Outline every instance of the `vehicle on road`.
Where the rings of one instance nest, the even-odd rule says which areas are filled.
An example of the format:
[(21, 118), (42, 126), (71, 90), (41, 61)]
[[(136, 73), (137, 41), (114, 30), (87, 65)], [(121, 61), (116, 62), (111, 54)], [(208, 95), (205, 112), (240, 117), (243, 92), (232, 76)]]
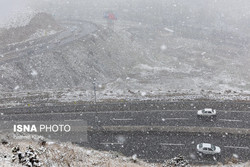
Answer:
[(206, 143), (200, 143), (199, 145), (198, 143), (196, 150), (197, 148), (197, 153), (199, 157), (204, 157), (205, 155), (207, 156), (212, 155), (210, 156), (215, 156), (217, 157), (221, 155), (221, 148), (217, 146), (212, 145), (214, 144)]
[(198, 110), (197, 112), (197, 116), (199, 119), (206, 118), (211, 119), (215, 119), (216, 117), (216, 110), (211, 108), (204, 108), (206, 109)]

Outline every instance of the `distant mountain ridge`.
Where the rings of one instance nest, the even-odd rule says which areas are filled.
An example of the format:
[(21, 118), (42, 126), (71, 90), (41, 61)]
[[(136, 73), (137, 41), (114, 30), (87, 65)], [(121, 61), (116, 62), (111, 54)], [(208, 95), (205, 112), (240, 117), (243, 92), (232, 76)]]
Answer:
[(57, 23), (53, 17), (49, 14), (45, 13), (37, 13), (30, 21), (27, 25), (19, 27), (5, 28), (0, 29), (0, 44), (4, 45), (8, 44), (15, 43), (27, 40), (33, 34), (37, 32), (37, 30), (45, 30), (49, 31), (52, 30), (57, 31), (61, 29), (61, 28)]

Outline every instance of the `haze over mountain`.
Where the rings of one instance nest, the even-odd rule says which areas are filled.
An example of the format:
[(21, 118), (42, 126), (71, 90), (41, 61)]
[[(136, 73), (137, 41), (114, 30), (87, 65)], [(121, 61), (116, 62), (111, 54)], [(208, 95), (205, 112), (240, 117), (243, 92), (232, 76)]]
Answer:
[[(41, 54), (35, 55), (1, 65), (0, 69), (2, 77), (0, 81), (1, 89), (11, 91), (18, 87), (18, 90), (35, 90), (80, 87), (87, 89), (92, 89), (94, 77), (106, 91), (122, 91), (127, 92), (132, 90), (150, 92), (176, 90), (210, 90), (223, 91), (228, 90), (240, 92), (249, 90), (249, 70), (248, 65), (250, 61), (249, 54), (249, 29), (248, 22), (250, 15), (247, 9), (250, 2), (242, 0), (238, 1), (203, 1), (193, 0), (188, 2), (171, 0), (153, 2), (149, 0), (123, 1), (83, 1), (45, 1), (27, 1), (25, 6), (34, 11), (47, 11), (57, 20), (53, 24), (58, 25), (61, 21), (80, 20), (87, 20), (97, 25), (99, 30), (90, 34), (84, 38), (79, 39), (65, 45)], [(103, 17), (103, 12), (112, 9), (119, 19), (115, 23), (115, 30), (105, 29), (106, 23)], [(17, 30), (22, 34), (24, 27)]]

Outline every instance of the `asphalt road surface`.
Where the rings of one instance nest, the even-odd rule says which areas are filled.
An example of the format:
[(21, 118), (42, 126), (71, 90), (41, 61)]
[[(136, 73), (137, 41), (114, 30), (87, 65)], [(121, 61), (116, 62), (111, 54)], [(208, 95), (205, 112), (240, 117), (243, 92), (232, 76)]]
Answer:
[[(88, 141), (80, 144), (102, 150), (111, 150), (118, 151), (128, 156), (137, 154), (139, 158), (151, 161), (163, 161), (179, 154), (186, 156), (192, 163), (215, 163), (214, 157), (207, 157), (200, 159), (197, 157), (195, 149), (197, 144), (204, 142), (212, 143), (222, 148), (222, 154), (219, 161), (222, 161), (233, 156), (237, 157), (241, 160), (247, 160), (250, 156), (250, 134), (231, 134), (228, 129), (250, 129), (250, 103), (244, 102), (240, 103), (222, 102), (173, 102), (159, 107), (152, 105), (143, 104), (136, 106), (124, 105), (117, 109), (110, 104), (99, 110), (95, 107), (87, 109), (83, 106), (66, 106), (30, 108), (22, 108), (0, 109), (0, 122), (2, 126), (6, 122), (17, 122), (25, 124), (41, 121), (62, 122), (81, 120), (87, 123), (87, 126), (94, 129), (87, 132)], [(7, 49), (0, 59), (0, 64), (15, 60), (26, 56), (30, 56), (49, 51), (83, 37), (99, 29), (96, 25), (87, 22), (73, 21), (64, 23), (66, 30), (51, 36), (38, 39), (33, 41), (29, 41), (29, 45), (23, 44), (18, 44)], [(184, 132), (171, 132), (152, 130), (132, 130), (136, 127), (174, 127), (183, 127), (202, 131), (202, 128), (221, 128), (222, 133)], [(209, 120), (199, 120), (196, 116), (197, 110), (206, 107), (212, 107), (218, 110), (217, 119), (213, 121)], [(130, 127), (130, 130), (116, 130), (104, 131), (101, 127), (114, 127), (114, 129), (121, 127)], [(6, 127), (1, 126), (0, 131), (4, 131)], [(13, 127), (9, 127), (10, 133)]]
[[(18, 120), (27, 121), (34, 120), (32, 121), (41, 120), (69, 120), (80, 119), (88, 121), (88, 126), (96, 126), (97, 123), (99, 127), (100, 126), (156, 126), (175, 126), (210, 127), (235, 128), (245, 128), (250, 129), (250, 111), (217, 111), (217, 120), (209, 120), (197, 119), (197, 110), (155, 110), (151, 111), (116, 111), (94, 112), (81, 112), (59, 113), (37, 113), (39, 114), (32, 113), (12, 114), (2, 113), (0, 119), (6, 121), (20, 121)], [(97, 117), (98, 121), (96, 124), (96, 118)]]
[[(121, 111), (100, 111), (96, 112), (92, 111), (74, 111), (74, 110), (62, 113), (58, 112), (26, 112), (23, 110), (17, 114), (1, 110), (0, 118), (1, 122), (7, 121), (27, 123), (33, 121), (49, 121), (53, 122), (67, 120), (82, 120), (87, 122), (88, 127), (95, 130), (88, 130), (88, 141), (80, 144), (102, 150), (111, 150), (118, 151), (128, 156), (135, 154), (140, 158), (151, 161), (162, 161), (173, 157), (179, 154), (186, 156), (192, 163), (208, 163), (210, 164), (216, 162), (212, 157), (207, 157), (200, 159), (197, 157), (195, 149), (197, 144), (204, 142), (212, 143), (222, 148), (222, 154), (219, 161), (222, 161), (233, 156), (237, 157), (241, 160), (247, 160), (249, 157), (250, 149), (250, 133), (231, 133), (229, 129), (234, 129), (239, 130), (243, 129), (248, 130), (250, 129), (250, 124), (249, 120), (250, 114), (250, 110), (217, 110), (217, 119), (212, 121), (210, 120), (201, 120), (196, 117), (197, 109), (170, 110), (166, 108), (165, 110)], [(191, 132), (177, 132), (150, 130), (143, 130), (143, 127), (184, 127), (187, 129), (195, 129)], [(221, 128), (221, 133), (203, 132), (203, 128)], [(129, 130), (102, 130), (102, 127), (112, 127), (115, 129), (125, 127), (129, 127)], [(134, 130), (132, 129), (140, 126), (139, 130)], [(176, 106), (178, 106), (178, 102), (172, 102)], [(246, 107), (248, 103), (242, 103)], [(198, 128), (200, 132), (195, 132)], [(190, 105), (194, 103), (189, 101)]]
[(210, 133), (211, 134), (197, 133), (183, 133), (149, 132), (119, 132), (113, 133), (114, 132), (91, 133), (90, 131), (88, 135), (90, 146), (96, 149), (103, 150), (111, 150), (120, 152), (127, 156), (131, 156), (135, 154), (139, 157), (138, 158), (144, 159), (150, 162), (162, 162), (180, 154), (185, 156), (190, 162), (197, 164), (212, 164), (216, 162), (212, 156), (209, 156), (201, 158), (198, 156), (195, 149), (197, 144), (204, 142), (211, 143), (221, 148), (222, 152), (221, 157), (217, 160), (223, 162), (228, 158), (233, 157), (237, 157), (241, 160), (248, 160), (250, 153), (249, 147), (250, 145), (250, 136), (240, 135), (222, 135)]

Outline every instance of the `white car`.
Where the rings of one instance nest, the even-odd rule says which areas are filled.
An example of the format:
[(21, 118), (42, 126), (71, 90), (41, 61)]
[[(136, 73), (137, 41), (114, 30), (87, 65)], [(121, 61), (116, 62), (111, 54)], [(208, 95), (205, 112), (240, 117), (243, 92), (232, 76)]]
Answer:
[(221, 148), (217, 146), (215, 146), (209, 143), (201, 143), (197, 145), (197, 152), (199, 156), (207, 155), (218, 156), (221, 154)]
[(197, 115), (198, 118), (216, 118), (216, 110), (211, 108), (204, 108), (206, 109), (198, 110)]

